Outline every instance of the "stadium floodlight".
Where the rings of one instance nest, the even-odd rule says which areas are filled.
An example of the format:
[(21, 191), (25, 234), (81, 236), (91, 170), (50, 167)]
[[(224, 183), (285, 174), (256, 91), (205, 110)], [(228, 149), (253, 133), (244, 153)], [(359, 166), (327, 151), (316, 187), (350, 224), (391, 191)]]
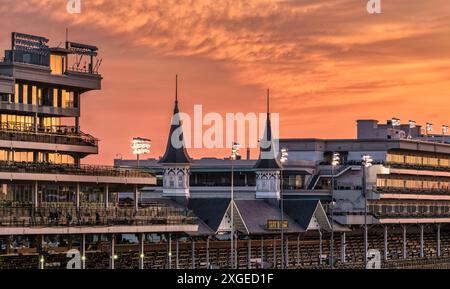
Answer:
[(135, 137), (132, 141), (132, 146), (133, 154), (137, 156), (137, 167), (139, 167), (140, 154), (141, 155), (150, 154), (151, 142), (151, 140), (149, 139), (139, 137)]
[(408, 139), (411, 139), (412, 138), (411, 131), (412, 129), (416, 128), (417, 124), (416, 125), (416, 121), (412, 120), (409, 120), (409, 128)]
[(442, 125), (442, 132), (444, 136), (449, 132), (449, 126), (447, 125)]
[(363, 166), (367, 168), (372, 166), (373, 164), (373, 160), (371, 156), (366, 154), (362, 156), (362, 162)]
[(287, 161), (288, 157), (288, 150), (284, 148), (282, 149), (281, 150), (281, 157), (280, 159), (281, 163), (285, 163)]
[(428, 136), (428, 132), (429, 133), (433, 131), (433, 124), (431, 123), (426, 123), (426, 132)]
[(230, 228), (231, 234), (230, 232), (231, 250), (230, 254), (231, 262), (231, 269), (235, 269), (235, 262), (237, 257), (234, 250), (234, 233), (235, 235), (234, 226), (234, 217), (233, 219), (234, 211), (234, 160), (236, 160), (239, 154), (239, 143), (233, 141), (232, 146), (232, 150), (230, 160), (231, 158), (231, 192), (230, 213)]
[(235, 142), (233, 142), (232, 145), (232, 149), (231, 158), (232, 160), (236, 160), (239, 155), (240, 146), (239, 143)]
[(391, 119), (392, 126), (397, 127), (395, 126), (400, 126), (401, 124), (400, 120), (399, 118), (395, 118), (395, 117)]
[(333, 168), (334, 167), (340, 164), (340, 154), (338, 153), (333, 153), (332, 160), (331, 165), (332, 163)]
[(331, 194), (330, 212), (331, 218), (331, 228), (330, 255), (330, 268), (334, 270), (334, 204), (335, 206), (334, 200), (335, 178), (335, 167), (339, 165), (340, 165), (340, 155), (338, 152), (334, 152), (336, 153), (333, 153), (331, 162), (332, 168)]

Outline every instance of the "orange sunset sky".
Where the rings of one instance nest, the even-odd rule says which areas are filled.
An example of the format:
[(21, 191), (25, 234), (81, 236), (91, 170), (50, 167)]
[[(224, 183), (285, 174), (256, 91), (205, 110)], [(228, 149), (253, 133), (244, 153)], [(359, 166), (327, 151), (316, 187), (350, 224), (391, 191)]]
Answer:
[[(151, 137), (153, 146), (150, 158), (162, 155), (166, 144), (174, 96), (174, 77), (177, 72), (180, 76), (181, 111), (192, 113), (194, 104), (202, 104), (204, 112), (263, 112), (265, 108), (265, 88), (270, 87), (272, 91), (271, 110), (280, 113), (280, 137), (327, 137), (346, 138), (355, 136), (355, 119), (372, 118), (384, 121), (394, 116), (404, 120), (415, 119), (420, 125), (430, 120), (438, 133), (440, 125), (450, 122), (449, 90), (450, 86), (450, 4), (448, 0), (382, 0), (382, 15), (369, 15), (366, 10), (366, 0), (308, 0), (286, 1), (252, 0), (147, 0), (82, 0), (82, 13), (70, 15), (66, 11), (67, 0), (0, 0), (0, 50), (8, 49), (10, 45), (10, 33), (14, 31), (45, 36), (56, 46), (65, 39), (65, 27), (69, 28), (70, 40), (99, 46), (103, 63), (100, 71), (104, 78), (102, 90), (84, 94), (82, 100), (81, 130), (100, 138), (100, 155), (86, 158), (85, 163), (111, 165), (114, 157), (120, 152), (125, 158), (132, 158), (130, 143), (133, 136)], [(191, 156), (223, 156), (223, 152), (212, 150), (188, 150)], [(252, 157), (257, 157), (257, 151), (252, 151)]]

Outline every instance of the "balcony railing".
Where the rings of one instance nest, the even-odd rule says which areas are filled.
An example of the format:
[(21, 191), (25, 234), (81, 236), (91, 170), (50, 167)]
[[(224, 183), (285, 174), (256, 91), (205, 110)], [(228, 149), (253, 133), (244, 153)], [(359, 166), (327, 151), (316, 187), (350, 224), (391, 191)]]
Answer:
[(81, 132), (77, 132), (74, 127), (63, 126), (39, 128), (37, 132), (34, 132), (32, 126), (27, 126), (23, 124), (5, 123), (0, 123), (0, 139), (5, 140), (14, 141), (37, 142), (60, 144), (92, 146), (98, 146), (98, 140), (92, 136)]
[(151, 172), (135, 169), (123, 169), (114, 167), (106, 166), (82, 165), (78, 166), (74, 165), (65, 165), (45, 163), (10, 162), (6, 161), (0, 161), (0, 172), (30, 173), (49, 174), (81, 175), (96, 176), (130, 177), (139, 177), (146, 178), (154, 176)]
[(0, 207), (0, 227), (56, 227), (113, 226), (122, 225), (131, 226), (166, 225), (197, 224), (197, 219), (191, 211), (181, 208), (172, 207), (165, 204), (156, 203), (149, 206), (141, 208), (137, 211), (133, 209), (116, 207), (107, 209), (105, 208), (86, 208), (82, 207), (78, 210), (74, 207), (42, 208), (35, 209), (22, 207)]
[(377, 193), (382, 193), (403, 194), (415, 194), (434, 195), (450, 195), (450, 189), (446, 188), (409, 188), (387, 187), (380, 187), (380, 186), (376, 188)]
[(387, 165), (392, 168), (404, 169), (421, 170), (435, 171), (442, 172), (450, 172), (450, 167), (442, 166), (437, 166), (422, 164), (406, 164), (402, 163), (388, 162)]

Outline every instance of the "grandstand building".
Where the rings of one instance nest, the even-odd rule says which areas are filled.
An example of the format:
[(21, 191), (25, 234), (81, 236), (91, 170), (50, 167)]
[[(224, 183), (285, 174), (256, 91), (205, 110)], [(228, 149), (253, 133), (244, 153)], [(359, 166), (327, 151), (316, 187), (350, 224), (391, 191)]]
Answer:
[[(85, 93), (100, 89), (102, 78), (98, 71), (101, 61), (97, 59), (98, 49), (94, 46), (67, 41), (64, 47), (50, 48), (47, 38), (19, 33), (11, 33), (11, 49), (6, 51), (4, 59), (0, 63), (0, 199), (0, 268), (43, 268), (58, 265), (64, 268), (71, 259), (64, 255), (61, 263), (53, 262), (51, 252), (66, 252), (70, 249), (79, 250), (71, 257), (81, 259), (81, 267), (86, 267), (86, 262), (92, 262), (86, 251), (90, 241), (103, 240), (109, 243), (105, 261), (110, 268), (114, 268), (114, 245), (123, 233), (138, 234), (142, 245), (146, 240), (146, 235), (155, 232), (182, 232), (197, 229), (196, 221), (185, 209), (172, 207), (169, 203), (140, 203), (139, 188), (156, 184), (156, 177), (151, 173), (130, 169), (82, 165), (80, 160), (89, 155), (98, 153), (98, 139), (80, 130), (81, 103)], [(130, 200), (122, 201), (121, 194), (132, 192), (134, 197)]]
[[(358, 139), (280, 139), (280, 147), (289, 150), (289, 161), (282, 166), (276, 158), (260, 160), (240, 159), (236, 160), (209, 158), (188, 161), (190, 170), (187, 205), (202, 220), (200, 227), (207, 226), (203, 233), (216, 237), (230, 232), (229, 200), (231, 183), (231, 166), (234, 171), (235, 225), (239, 238), (247, 240), (247, 245), (260, 238), (265, 240), (273, 238), (271, 248), (275, 248), (280, 240), (280, 220), (286, 220), (284, 247), (279, 249), (285, 260), (275, 252), (271, 254), (271, 266), (307, 267), (322, 266), (329, 261), (329, 234), (332, 222), (335, 233), (335, 259), (341, 266), (364, 267), (364, 228), (366, 223), (368, 230), (368, 249), (379, 250), (385, 268), (402, 267), (396, 260), (413, 262), (408, 265), (419, 264), (425, 258), (436, 258), (428, 264), (442, 264), (442, 258), (449, 256), (450, 251), (447, 235), (449, 218), (450, 144), (425, 139), (420, 133), (420, 127), (409, 134), (404, 131), (409, 125), (393, 128), (391, 123), (378, 126), (378, 121), (358, 121)], [(157, 159), (140, 160), (141, 166), (151, 169), (161, 181), (167, 179)], [(316, 244), (312, 254), (308, 257), (299, 244), (300, 240), (302, 245), (307, 239)], [(146, 197), (164, 196), (162, 189), (159, 184), (145, 192)], [(363, 176), (364, 169), (361, 159), (362, 155), (370, 155), (374, 161)], [(131, 160), (115, 160), (115, 166), (132, 167), (136, 164)], [(251, 261), (264, 263), (264, 255), (253, 254), (249, 252), (246, 256), (252, 256)], [(331, 167), (332, 155), (338, 152), (341, 160), (339, 166)], [(332, 219), (329, 209), (332, 189), (335, 203)], [(265, 138), (270, 134), (270, 120), (268, 116)], [(283, 201), (283, 216), (279, 213)], [(264, 249), (264, 245), (259, 245), (258, 250)], [(270, 226), (274, 225), (279, 226), (274, 230)]]

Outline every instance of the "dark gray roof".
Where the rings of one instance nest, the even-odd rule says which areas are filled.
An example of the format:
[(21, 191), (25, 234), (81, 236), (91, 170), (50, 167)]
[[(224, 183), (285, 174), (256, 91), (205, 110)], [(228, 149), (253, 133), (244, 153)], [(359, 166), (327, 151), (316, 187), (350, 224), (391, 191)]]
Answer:
[(306, 230), (314, 214), (319, 202), (318, 200), (285, 200), (283, 205), (284, 207), (284, 211), (292, 218), (303, 228)]
[[(168, 138), (166, 150), (164, 155), (158, 163), (165, 164), (190, 164), (190, 158), (185, 147), (184, 139), (183, 138), (183, 134), (179, 117), (178, 100), (176, 100), (174, 110), (172, 121)], [(172, 142), (172, 135), (176, 132), (180, 131), (181, 129), (181, 133), (179, 139), (181, 146), (179, 147), (175, 147)]]
[[(281, 220), (280, 208), (274, 206), (263, 200), (236, 200), (235, 202), (240, 214), (247, 229), (249, 234), (269, 234), (278, 233), (278, 231), (270, 230), (267, 229), (267, 220)], [(283, 219), (288, 221), (289, 228), (284, 231), (286, 232), (294, 233), (306, 231), (300, 226), (291, 218), (285, 213)]]
[(228, 207), (230, 203), (230, 199), (224, 198), (200, 198), (196, 199), (189, 199), (188, 208), (194, 212), (196, 216), (202, 220), (213, 232), (217, 232)]
[[(260, 154), (259, 158), (254, 167), (257, 169), (273, 169), (277, 170), (281, 169), (281, 165), (276, 157), (276, 152), (277, 148), (275, 148), (274, 143), (272, 137), (271, 123), (270, 118), (270, 112), (267, 113), (266, 126), (264, 136), (260, 144), (264, 142), (264, 143), (268, 144), (267, 147), (260, 146)], [(264, 158), (263, 156), (264, 153)]]

